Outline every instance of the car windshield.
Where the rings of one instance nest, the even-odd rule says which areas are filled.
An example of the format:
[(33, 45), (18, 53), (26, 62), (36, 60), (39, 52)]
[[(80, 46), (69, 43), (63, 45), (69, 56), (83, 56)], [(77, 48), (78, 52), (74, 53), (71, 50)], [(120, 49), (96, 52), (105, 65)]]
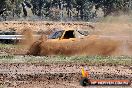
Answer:
[(50, 35), (49, 38), (50, 39), (57, 39), (61, 37), (64, 31), (63, 30), (61, 31), (57, 31)]

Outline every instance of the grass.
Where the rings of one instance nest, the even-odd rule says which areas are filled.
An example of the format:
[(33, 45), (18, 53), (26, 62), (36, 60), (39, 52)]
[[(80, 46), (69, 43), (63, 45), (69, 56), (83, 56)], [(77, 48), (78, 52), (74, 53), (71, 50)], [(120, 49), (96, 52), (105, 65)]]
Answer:
[(15, 56), (11, 55), (3, 56), (1, 54), (0, 59), (0, 63), (80, 63), (84, 64), (85, 63), (89, 65), (121, 65), (128, 66), (132, 66), (132, 57), (126, 56), (109, 56), (105, 57), (101, 56), (47, 56), (49, 57), (43, 56)]
[(12, 44), (0, 44), (0, 48), (21, 48), (23, 46), (19, 45), (14, 44), (16, 45)]

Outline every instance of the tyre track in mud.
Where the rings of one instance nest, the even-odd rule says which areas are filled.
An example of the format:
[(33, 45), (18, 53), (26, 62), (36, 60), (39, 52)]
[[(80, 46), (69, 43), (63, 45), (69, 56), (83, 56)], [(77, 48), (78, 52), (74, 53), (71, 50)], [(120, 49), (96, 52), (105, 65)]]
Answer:
[[(132, 67), (130, 66), (88, 66), (89, 65), (88, 64), (70, 63), (58, 63), (52, 64), (34, 63), (35, 64), (29, 63), (28, 64), (24, 63), (19, 64), (17, 63), (2, 63), (4, 64), (0, 64), (0, 85), (1, 85), (7, 88), (9, 87), (14, 88), (82, 88), (82, 86), (80, 86), (79, 82), (81, 79), (81, 67), (86, 67), (87, 65), (90, 72), (90, 77), (94, 79), (130, 79), (132, 82)], [(86, 88), (102, 88), (101, 86), (95, 86), (97, 87), (92, 86)], [(131, 86), (125, 86), (127, 87), (122, 87), (125, 88), (131, 88)], [(104, 88), (109, 88), (109, 86), (105, 86)], [(115, 88), (114, 86), (110, 88)], [(120, 86), (116, 88), (121, 88)]]
[(100, 79), (100, 78), (109, 79), (113, 79), (113, 77), (119, 79), (128, 79), (132, 80), (132, 67), (130, 66), (89, 66), (86, 63), (85, 65), (79, 64), (17, 64), (13, 63), (15, 64), (0, 64), (0, 80), (18, 80), (22, 81), (41, 80), (39, 81), (47, 80), (70, 81), (76, 81), (80, 79), (81, 77), (81, 67), (88, 66), (88, 69), (90, 70), (91, 78)]

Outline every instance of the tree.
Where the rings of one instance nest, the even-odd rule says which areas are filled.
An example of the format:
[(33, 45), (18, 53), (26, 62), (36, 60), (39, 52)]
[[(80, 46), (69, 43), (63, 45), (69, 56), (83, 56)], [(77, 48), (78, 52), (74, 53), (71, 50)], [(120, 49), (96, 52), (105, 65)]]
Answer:
[(94, 3), (96, 7), (96, 9), (101, 8), (103, 9), (104, 13), (104, 17), (105, 17), (113, 13), (114, 14), (118, 14), (120, 10), (121, 11), (124, 12), (124, 13), (129, 11), (130, 10), (129, 6), (130, 7), (132, 3), (131, 4), (132, 1), (130, 0), (89, 0), (89, 1)]
[[(29, 4), (25, 3), (24, 3), (23, 7), (25, 4), (30, 7), (30, 3), (32, 7), (33, 16), (37, 16), (42, 19), (60, 20), (65, 15), (64, 19), (65, 18), (71, 18), (79, 20), (89, 20), (94, 18), (97, 17), (96, 13), (99, 9), (100, 8), (102, 9), (104, 13), (104, 17), (105, 17), (112, 14), (113, 15), (117, 15), (122, 11), (124, 13), (128, 13), (131, 9), (132, 11), (132, 0), (0, 0), (0, 11), (2, 11), (5, 7), (6, 9), (7, 10), (2, 13), (5, 14), (5, 17), (10, 18), (14, 19), (16, 17), (20, 17), (21, 10), (23, 9), (23, 11), (25, 14), (26, 17), (26, 9), (25, 9), (19, 6), (21, 6), (23, 2), (29, 2)], [(95, 13), (93, 10), (92, 12), (94, 6), (96, 8)], [(63, 13), (63, 12), (66, 8), (66, 14)], [(2, 16), (1, 14), (1, 17), (4, 17), (4, 15)], [(76, 11), (74, 10), (75, 8), (76, 10)], [(67, 17), (66, 15), (67, 13)]]

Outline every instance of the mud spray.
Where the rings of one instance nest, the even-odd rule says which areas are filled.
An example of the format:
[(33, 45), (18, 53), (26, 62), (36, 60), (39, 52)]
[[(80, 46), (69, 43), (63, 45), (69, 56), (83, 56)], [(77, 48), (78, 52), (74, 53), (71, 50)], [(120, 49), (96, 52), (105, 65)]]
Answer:
[[(132, 35), (131, 37), (132, 31), (132, 25), (129, 19), (131, 18), (128, 16), (112, 17), (110, 16), (103, 21), (99, 23), (94, 23), (95, 29), (94, 28), (94, 33), (87, 37), (83, 39), (79, 39), (74, 41), (63, 42), (57, 41), (59, 42), (50, 42), (45, 39), (42, 38), (33, 43), (30, 48), (28, 52), (28, 54), (33, 55), (69, 55), (106, 55), (104, 56), (111, 55), (132, 55), (132, 40), (131, 42)], [(65, 28), (69, 29), (67, 24)], [(75, 26), (73, 27), (78, 28), (78, 26)]]
[(15, 54), (26, 54), (30, 48), (32, 44), (36, 41), (35, 37), (33, 37), (33, 32), (30, 27), (27, 26), (22, 29), (21, 30), (21, 35), (25, 35), (23, 36), (23, 40), (20, 40), (18, 43), (18, 45), (22, 46), (22, 51), (21, 49), (17, 49), (20, 50)]

